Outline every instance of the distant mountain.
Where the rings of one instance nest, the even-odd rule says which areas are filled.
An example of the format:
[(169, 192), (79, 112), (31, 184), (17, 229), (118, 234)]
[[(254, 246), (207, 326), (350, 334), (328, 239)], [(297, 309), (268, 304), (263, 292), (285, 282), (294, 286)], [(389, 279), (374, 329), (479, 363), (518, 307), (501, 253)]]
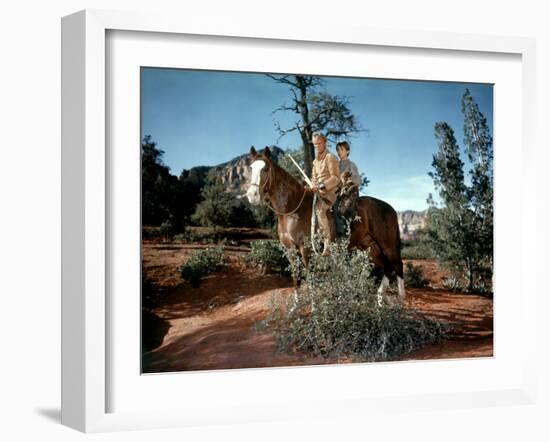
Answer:
[[(251, 170), (249, 167), (251, 162), (250, 155), (247, 153), (236, 157), (226, 162), (213, 166), (200, 166), (194, 167), (189, 170), (183, 170), (180, 179), (184, 181), (186, 185), (190, 184), (199, 189), (203, 187), (207, 176), (210, 170), (215, 169), (217, 175), (221, 178), (222, 182), (225, 186), (227, 191), (240, 194), (244, 194), (251, 177)], [(272, 157), (277, 161), (280, 156), (284, 155), (284, 151), (280, 148), (276, 146), (270, 146)]]
[(427, 217), (427, 210), (421, 211), (406, 210), (397, 213), (401, 236), (404, 239), (408, 239), (414, 236), (417, 231), (426, 227)]

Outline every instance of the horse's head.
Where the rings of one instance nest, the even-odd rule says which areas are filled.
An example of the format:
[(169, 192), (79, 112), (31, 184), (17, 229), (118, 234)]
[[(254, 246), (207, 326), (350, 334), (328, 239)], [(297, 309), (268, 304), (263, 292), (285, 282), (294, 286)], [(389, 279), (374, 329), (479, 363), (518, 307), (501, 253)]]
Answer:
[(265, 148), (263, 154), (258, 153), (252, 145), (250, 150), (251, 164), (250, 166), (252, 170), (251, 177), (251, 183), (246, 193), (249, 202), (253, 205), (259, 205), (264, 197), (269, 192), (270, 170), (273, 166), (271, 159), (271, 153), (268, 147)]

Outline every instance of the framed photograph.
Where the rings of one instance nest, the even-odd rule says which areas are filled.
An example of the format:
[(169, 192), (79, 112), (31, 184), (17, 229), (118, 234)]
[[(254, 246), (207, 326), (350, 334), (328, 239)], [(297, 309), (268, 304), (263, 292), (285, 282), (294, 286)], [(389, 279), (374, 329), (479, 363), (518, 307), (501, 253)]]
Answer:
[(535, 290), (527, 262), (535, 243), (532, 229), (534, 177), (526, 173), (533, 158), (534, 43), (531, 39), (364, 29), (219, 24), (206, 21), (104, 11), (83, 11), (64, 18), (62, 24), (62, 423), (85, 432), (300, 418), (528, 403), (534, 401)]

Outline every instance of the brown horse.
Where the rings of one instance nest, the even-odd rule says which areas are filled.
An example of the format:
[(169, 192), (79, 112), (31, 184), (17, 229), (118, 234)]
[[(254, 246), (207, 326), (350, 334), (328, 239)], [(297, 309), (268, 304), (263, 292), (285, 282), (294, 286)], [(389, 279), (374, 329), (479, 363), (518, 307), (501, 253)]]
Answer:
[[(261, 155), (252, 147), (250, 152), (252, 161), (251, 166), (252, 170), (251, 183), (246, 194), (251, 205), (258, 205), (265, 201), (278, 217), (278, 234), (280, 242), (288, 249), (294, 248), (298, 250), (307, 268), (309, 252), (306, 247), (306, 241), (311, 235), (311, 221), (313, 198), (313, 193), (286, 171), (272, 161), (268, 146)], [(402, 299), (405, 295), (403, 276), (403, 266), (400, 250), (400, 238), (396, 211), (388, 204), (373, 197), (360, 197), (357, 204), (357, 214), (359, 218), (351, 224), (349, 248), (370, 249), (370, 256), (376, 268), (383, 276), (379, 291), (380, 296), (389, 284), (389, 280), (397, 277), (399, 294)]]

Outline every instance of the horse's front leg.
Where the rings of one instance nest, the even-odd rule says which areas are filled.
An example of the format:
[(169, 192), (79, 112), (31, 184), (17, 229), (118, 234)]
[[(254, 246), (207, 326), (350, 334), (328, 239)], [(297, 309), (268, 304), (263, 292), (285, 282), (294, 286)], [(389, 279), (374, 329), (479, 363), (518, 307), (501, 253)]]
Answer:
[(293, 245), (287, 246), (285, 243), (286, 255), (289, 262), (290, 266), (291, 275), (293, 280), (293, 286), (297, 288), (300, 284), (300, 261), (301, 257), (299, 257), (299, 251), (297, 247)]
[(380, 308), (382, 306), (383, 296), (384, 295), (386, 290), (389, 285), (389, 280), (388, 278), (385, 274), (382, 279), (381, 283), (377, 291), (377, 303)]
[(307, 269), (308, 268), (310, 253), (309, 249), (304, 245), (306, 244), (303, 244), (299, 246), (299, 249), (303, 264), (305, 269)]

